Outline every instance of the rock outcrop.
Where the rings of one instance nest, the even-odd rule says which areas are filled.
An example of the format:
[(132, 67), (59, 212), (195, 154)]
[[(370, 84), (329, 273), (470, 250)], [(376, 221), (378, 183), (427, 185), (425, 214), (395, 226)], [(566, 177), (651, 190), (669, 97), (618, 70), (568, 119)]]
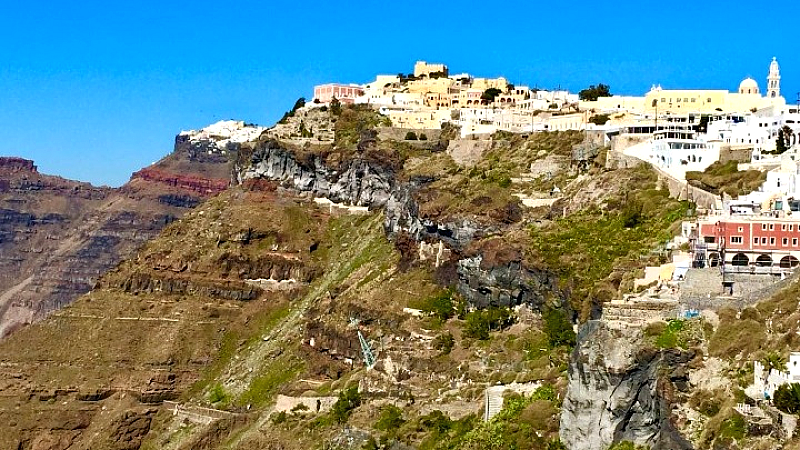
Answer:
[(688, 379), (682, 367), (693, 357), (693, 353), (671, 349), (659, 350), (642, 347), (641, 329), (613, 329), (601, 321), (589, 321), (580, 331), (577, 345), (571, 357), (568, 388), (562, 409), (560, 431), (561, 439), (570, 450), (604, 450), (615, 442), (628, 441), (654, 449), (674, 450), (691, 449), (691, 445), (677, 430), (670, 418), (671, 405), (669, 393), (686, 388)]
[[(238, 182), (242, 183), (265, 179), (279, 182), (286, 187), (338, 202), (384, 210), (384, 229), (391, 236), (405, 231), (419, 242), (442, 242), (451, 249), (463, 250), (472, 242), (497, 230), (493, 226), (482, 225), (463, 217), (443, 222), (420, 217), (418, 205), (412, 194), (427, 180), (398, 181), (393, 170), (374, 161), (358, 158), (346, 161), (335, 168), (330, 168), (320, 156), (314, 154), (301, 163), (293, 152), (284, 148), (279, 141), (269, 140), (261, 143), (252, 152), (244, 167), (239, 168)], [(483, 261), (480, 255), (458, 261), (458, 288), (470, 304), (477, 307), (495, 306), (513, 306), (524, 303), (539, 307), (543, 304), (548, 293), (557, 291), (553, 277), (549, 274), (530, 270), (524, 267), (519, 260), (497, 264), (492, 261)]]
[(300, 191), (313, 193), (316, 197), (325, 197), (335, 202), (348, 203), (357, 206), (368, 206), (374, 209), (384, 207), (394, 188), (394, 175), (391, 170), (369, 161), (357, 158), (346, 161), (336, 169), (327, 166), (320, 156), (313, 155), (304, 163), (299, 162), (294, 154), (283, 148), (277, 141), (271, 140), (262, 143), (251, 155), (248, 167), (242, 168), (239, 174), (239, 182), (256, 178), (264, 178), (280, 182), (287, 186)]
[[(210, 196), (220, 193), (229, 186), (231, 169), (228, 162), (241, 144), (226, 137), (225, 151), (218, 150), (215, 135), (203, 135), (205, 140), (201, 142), (192, 135), (181, 134), (177, 137), (174, 152), (157, 163), (134, 173), (129, 183), (115, 190), (38, 173), (33, 161), (17, 158), (0, 158), (0, 283), (0, 337), (5, 336), (21, 326), (39, 320), (91, 290), (101, 275), (132, 255), (144, 243), (153, 238), (167, 225)], [(256, 295), (229, 293), (234, 297)]]
[(21, 158), (13, 157), (0, 157), (0, 171), (18, 171), (35, 173), (37, 172), (37, 168), (34, 163), (34, 161)]
[(476, 256), (459, 260), (457, 264), (458, 282), (457, 286), (458, 290), (471, 305), (480, 308), (491, 306), (505, 306), (512, 307), (522, 304), (527, 304), (539, 309), (551, 298), (560, 303), (561, 295), (557, 286), (557, 280), (549, 273), (528, 269), (519, 261), (511, 261), (497, 265), (485, 264), (483, 256)]
[(184, 190), (198, 193), (202, 195), (215, 195), (227, 189), (229, 182), (227, 179), (211, 179), (195, 176), (167, 172), (154, 168), (146, 168), (134, 173), (132, 178), (158, 183)]

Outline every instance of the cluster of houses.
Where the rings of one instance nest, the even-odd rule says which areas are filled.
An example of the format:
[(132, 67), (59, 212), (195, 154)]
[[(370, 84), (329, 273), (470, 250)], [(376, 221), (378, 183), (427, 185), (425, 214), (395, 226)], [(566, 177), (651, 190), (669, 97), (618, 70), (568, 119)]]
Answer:
[(524, 133), (541, 131), (593, 129), (604, 132), (613, 150), (648, 161), (679, 182), (684, 182), (687, 171), (703, 171), (716, 161), (747, 160), (739, 169), (756, 169), (767, 172), (766, 181), (759, 190), (737, 199), (721, 198), (705, 215), (685, 228), (692, 245), (692, 267), (719, 267), (730, 272), (785, 275), (800, 264), (800, 105), (787, 104), (780, 91), (780, 66), (774, 57), (769, 65), (765, 94), (753, 78), (744, 78), (736, 92), (716, 89), (688, 89), (672, 90), (654, 86), (643, 96), (611, 96), (585, 102), (567, 91), (545, 91), (512, 84), (505, 78), (478, 78), (466, 73), (451, 75), (446, 65), (417, 61), (412, 74), (380, 75), (367, 84), (327, 84), (314, 87), (314, 100), (308, 107), (327, 104), (335, 98), (342, 103), (372, 105), (390, 118), (395, 128), (438, 129), (447, 121), (460, 126), (462, 136), (488, 134), (501, 130)]
[(363, 85), (334, 83), (314, 86), (314, 104), (327, 104), (335, 98), (341, 103), (373, 105), (391, 119), (393, 126), (399, 128), (422, 129), (439, 129), (444, 122), (454, 122), (462, 128), (462, 135), (490, 134), (498, 130), (517, 132), (576, 129), (585, 129), (589, 113), (578, 111), (578, 95), (561, 90), (547, 91), (511, 84), (505, 77), (489, 78), (474, 77), (468, 73), (450, 74), (447, 65), (417, 61), (412, 74), (378, 75), (374, 81)]

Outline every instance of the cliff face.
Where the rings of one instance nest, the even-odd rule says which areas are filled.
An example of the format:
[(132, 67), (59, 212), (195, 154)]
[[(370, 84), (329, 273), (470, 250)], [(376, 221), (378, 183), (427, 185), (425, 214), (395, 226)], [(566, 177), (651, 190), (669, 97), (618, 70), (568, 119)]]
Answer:
[[(457, 252), (464, 250), (471, 243), (497, 230), (496, 226), (479, 224), (466, 218), (458, 218), (443, 222), (420, 217), (418, 205), (413, 195), (422, 182), (418, 180), (402, 181), (394, 169), (378, 162), (362, 158), (348, 160), (335, 168), (329, 167), (320, 156), (314, 155), (301, 164), (293, 152), (286, 149), (277, 141), (270, 140), (260, 143), (252, 152), (244, 167), (239, 168), (238, 182), (258, 179), (266, 179), (279, 182), (289, 188), (335, 201), (384, 211), (384, 228), (390, 236), (405, 232), (418, 241), (435, 242), (440, 241)], [(497, 262), (492, 259), (483, 260), (481, 256), (460, 259), (456, 262), (458, 278), (456, 285), (460, 293), (475, 307), (512, 306), (526, 303), (536, 307), (542, 306), (546, 296), (553, 292), (560, 302), (561, 296), (555, 286), (556, 281), (551, 274), (530, 270), (524, 267), (518, 254), (517, 260)]]
[(641, 329), (613, 329), (601, 321), (589, 321), (582, 329), (578, 337), (578, 344), (571, 357), (569, 369), (569, 382), (562, 409), (560, 430), (561, 440), (572, 450), (602, 450), (619, 441), (629, 441), (655, 449), (692, 449), (690, 443), (681, 436), (671, 421), (670, 391), (686, 389), (688, 379), (683, 367), (694, 355), (690, 352), (646, 349), (641, 346)]
[(33, 162), (18, 158), (0, 158), (0, 281), (0, 336), (5, 336), (22, 326), (36, 321), (72, 302), (78, 296), (91, 290), (100, 276), (123, 260), (129, 258), (145, 242), (155, 237), (164, 227), (208, 197), (217, 194), (228, 187), (230, 176), (228, 156), (199, 151), (187, 136), (178, 136), (174, 152), (157, 163), (134, 174), (130, 182), (118, 189), (99, 187), (38, 173)]

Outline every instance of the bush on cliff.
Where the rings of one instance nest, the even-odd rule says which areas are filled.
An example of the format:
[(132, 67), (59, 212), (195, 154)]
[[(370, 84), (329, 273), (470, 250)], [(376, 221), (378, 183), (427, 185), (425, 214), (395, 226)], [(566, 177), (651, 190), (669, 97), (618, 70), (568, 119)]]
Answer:
[(773, 402), (776, 408), (786, 413), (795, 414), (800, 413), (800, 384), (796, 383), (792, 383), (790, 384), (784, 384), (777, 388), (773, 395)]
[(738, 162), (734, 161), (723, 162), (717, 161), (712, 164), (704, 172), (694, 171), (687, 171), (686, 178), (689, 183), (716, 194), (721, 195), (723, 192), (734, 197), (747, 194), (757, 189), (763, 184), (766, 179), (766, 172), (762, 172), (758, 170), (738, 171)]
[(547, 335), (549, 344), (551, 348), (562, 346), (573, 347), (576, 343), (576, 336), (571, 323), (562, 310), (551, 309), (543, 313), (542, 317), (544, 322), (544, 330)]
[(509, 309), (500, 307), (490, 307), (484, 310), (478, 310), (467, 313), (464, 328), (464, 336), (471, 339), (488, 340), (490, 331), (501, 330), (510, 326), (513, 322), (513, 318)]
[(356, 385), (340, 392), (337, 400), (331, 408), (331, 417), (339, 424), (347, 422), (352, 411), (361, 404), (361, 398)]

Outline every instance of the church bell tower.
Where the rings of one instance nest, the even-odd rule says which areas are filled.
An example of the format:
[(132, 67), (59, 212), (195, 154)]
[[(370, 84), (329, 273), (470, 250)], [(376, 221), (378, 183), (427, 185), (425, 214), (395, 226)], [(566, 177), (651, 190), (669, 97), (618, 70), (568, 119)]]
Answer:
[(773, 57), (769, 70), (769, 74), (767, 80), (767, 98), (775, 98), (780, 97), (780, 75), (779, 66), (777, 61), (775, 57)]

